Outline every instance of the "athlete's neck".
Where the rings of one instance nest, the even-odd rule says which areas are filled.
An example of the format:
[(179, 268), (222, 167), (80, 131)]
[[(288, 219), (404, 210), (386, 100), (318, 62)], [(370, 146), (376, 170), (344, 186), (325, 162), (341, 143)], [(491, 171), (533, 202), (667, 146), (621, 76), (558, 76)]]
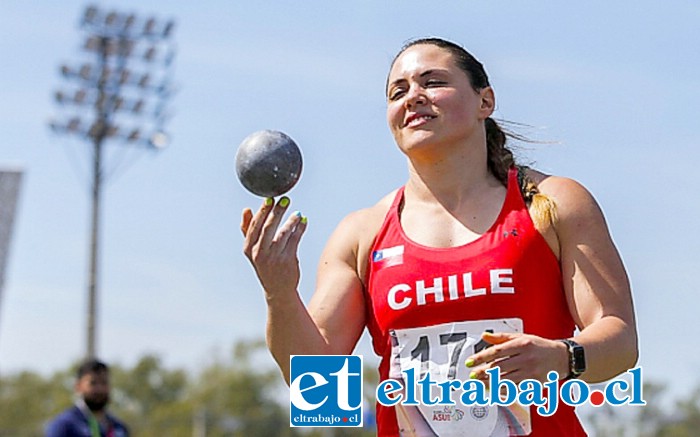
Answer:
[(448, 209), (456, 208), (481, 193), (486, 189), (503, 185), (488, 171), (486, 146), (462, 147), (449, 153), (436, 154), (429, 159), (424, 156), (417, 158), (409, 159), (409, 177), (405, 191), (407, 195), (421, 202), (438, 202), (442, 204)]

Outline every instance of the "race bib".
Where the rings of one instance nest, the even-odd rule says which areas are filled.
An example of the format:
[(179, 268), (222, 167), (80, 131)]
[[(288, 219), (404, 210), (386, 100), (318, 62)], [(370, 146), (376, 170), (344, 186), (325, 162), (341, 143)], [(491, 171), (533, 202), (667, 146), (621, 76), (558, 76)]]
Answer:
[[(392, 356), (389, 377), (402, 381), (405, 388), (407, 383), (404, 372), (412, 370), (417, 382), (429, 372), (432, 381), (430, 399), (440, 398), (442, 391), (436, 384), (451, 380), (466, 381), (469, 377), (470, 370), (464, 364), (467, 358), (491, 345), (481, 339), (482, 332), (510, 332), (519, 333), (523, 331), (522, 320), (518, 318), (457, 322), (417, 328), (391, 330)], [(528, 435), (531, 431), (529, 408), (524, 407), (516, 402), (508, 407), (471, 405), (462, 405), (459, 390), (452, 397), (456, 405), (426, 405), (421, 402), (420, 386), (416, 386), (416, 396), (419, 406), (397, 404), (395, 408), (401, 437), (456, 437), (460, 436), (479, 437), (504, 437)]]

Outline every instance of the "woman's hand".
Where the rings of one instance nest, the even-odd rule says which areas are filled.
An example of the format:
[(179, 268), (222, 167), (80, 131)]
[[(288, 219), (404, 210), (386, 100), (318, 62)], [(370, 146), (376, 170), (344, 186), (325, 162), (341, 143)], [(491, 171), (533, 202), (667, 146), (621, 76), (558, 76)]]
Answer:
[(559, 375), (559, 379), (566, 377), (569, 372), (568, 351), (566, 345), (559, 341), (547, 339), (533, 335), (517, 333), (490, 333), (486, 332), (482, 334), (482, 339), (491, 345), (470, 357), (466, 363), (467, 367), (472, 370), (470, 378), (486, 381), (488, 377), (486, 370), (499, 366), (501, 378), (512, 380), (516, 384), (526, 379), (534, 379), (544, 383), (548, 381), (547, 374), (554, 369)]
[(306, 218), (298, 212), (294, 213), (280, 226), (282, 219), (290, 204), (290, 199), (284, 195), (275, 205), (274, 199), (268, 197), (254, 216), (251, 209), (245, 208), (242, 214), (241, 230), (245, 238), (243, 251), (252, 264), (269, 300), (279, 293), (296, 293), (300, 278), (300, 271), (297, 253), (300, 240), (307, 226)]

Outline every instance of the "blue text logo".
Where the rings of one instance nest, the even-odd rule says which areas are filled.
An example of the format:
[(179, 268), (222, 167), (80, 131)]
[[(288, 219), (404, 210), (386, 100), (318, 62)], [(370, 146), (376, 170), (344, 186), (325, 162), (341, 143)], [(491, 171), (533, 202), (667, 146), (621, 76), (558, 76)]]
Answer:
[(290, 357), (290, 426), (295, 427), (362, 427), (362, 406), (363, 402), (362, 391), (362, 356), (348, 355), (324, 355), (313, 356), (298, 355)]

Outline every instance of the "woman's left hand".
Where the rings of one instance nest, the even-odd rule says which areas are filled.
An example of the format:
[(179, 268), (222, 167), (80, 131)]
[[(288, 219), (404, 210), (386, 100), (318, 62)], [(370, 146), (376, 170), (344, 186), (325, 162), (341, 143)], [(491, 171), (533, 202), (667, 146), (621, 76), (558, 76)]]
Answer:
[(543, 382), (548, 382), (547, 373), (553, 370), (557, 371), (561, 380), (569, 374), (568, 351), (566, 345), (559, 341), (546, 339), (538, 336), (519, 333), (492, 333), (486, 332), (482, 334), (482, 339), (492, 345), (469, 357), (467, 361), (467, 367), (472, 371), (469, 378), (487, 381), (488, 377), (486, 370), (499, 366), (501, 378), (510, 380), (517, 384), (526, 379), (533, 379)]

